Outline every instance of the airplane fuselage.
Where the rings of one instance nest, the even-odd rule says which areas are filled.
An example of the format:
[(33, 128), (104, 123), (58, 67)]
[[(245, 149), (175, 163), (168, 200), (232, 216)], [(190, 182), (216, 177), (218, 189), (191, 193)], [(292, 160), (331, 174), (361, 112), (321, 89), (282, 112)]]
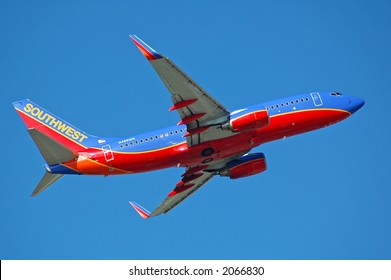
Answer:
[[(213, 161), (225, 158), (239, 153), (246, 153), (255, 147), (268, 142), (303, 133), (325, 127), (345, 119), (362, 106), (362, 100), (332, 92), (317, 93), (317, 92), (289, 97), (267, 102), (232, 112), (231, 118), (251, 112), (266, 109), (269, 117), (269, 123), (263, 127), (255, 130), (236, 133), (227, 133), (227, 137), (213, 140), (189, 147), (184, 136), (186, 132), (186, 125), (177, 125), (129, 137), (105, 139), (99, 139), (95, 146), (79, 151), (79, 157), (66, 163), (47, 166), (51, 173), (66, 174), (106, 175), (129, 174), (149, 171), (172, 167), (182, 167), (206, 165)], [(209, 128), (209, 130), (222, 130), (220, 123)], [(213, 149), (211, 154), (202, 154), (205, 149)]]

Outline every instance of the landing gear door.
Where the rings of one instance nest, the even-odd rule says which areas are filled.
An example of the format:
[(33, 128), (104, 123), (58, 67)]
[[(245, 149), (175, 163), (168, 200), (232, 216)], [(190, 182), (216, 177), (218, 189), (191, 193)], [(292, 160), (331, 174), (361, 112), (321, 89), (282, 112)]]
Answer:
[(104, 145), (106, 146), (102, 146), (103, 153), (105, 158), (106, 162), (111, 161), (114, 159), (114, 156), (112, 152), (111, 147), (110, 145)]
[(314, 92), (310, 94), (312, 95), (311, 96), (315, 106), (318, 107), (323, 105), (322, 99), (321, 98), (318, 92)]

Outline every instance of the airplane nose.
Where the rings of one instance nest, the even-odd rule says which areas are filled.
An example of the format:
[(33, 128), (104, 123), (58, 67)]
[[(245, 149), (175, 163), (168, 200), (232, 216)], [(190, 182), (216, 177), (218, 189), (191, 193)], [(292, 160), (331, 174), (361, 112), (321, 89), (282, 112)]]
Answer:
[(359, 98), (351, 97), (348, 98), (349, 108), (349, 112), (352, 114), (359, 110), (365, 103), (365, 101)]

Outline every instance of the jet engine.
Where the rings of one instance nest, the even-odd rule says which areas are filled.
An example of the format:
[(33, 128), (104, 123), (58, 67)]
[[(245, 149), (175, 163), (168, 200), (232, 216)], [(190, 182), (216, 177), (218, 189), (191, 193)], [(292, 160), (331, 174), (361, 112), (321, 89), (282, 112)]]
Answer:
[(230, 177), (230, 179), (236, 179), (245, 177), (257, 174), (262, 172), (266, 170), (266, 161), (265, 157), (263, 153), (256, 153), (252, 154), (248, 154), (243, 156), (239, 159), (234, 160), (228, 163), (224, 169), (220, 170), (219, 175), (222, 176)]
[(266, 110), (260, 110), (254, 112), (254, 111), (250, 113), (244, 114), (238, 117), (234, 117), (221, 127), (225, 130), (230, 130), (233, 132), (242, 132), (251, 130), (255, 130), (263, 127), (269, 124), (269, 120), (268, 111)]

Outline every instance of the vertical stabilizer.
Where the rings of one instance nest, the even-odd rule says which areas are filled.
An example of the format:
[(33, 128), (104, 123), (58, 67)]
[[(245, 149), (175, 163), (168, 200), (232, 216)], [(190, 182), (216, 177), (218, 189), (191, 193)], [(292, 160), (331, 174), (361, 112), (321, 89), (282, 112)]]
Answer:
[[(76, 127), (45, 109), (34, 103), (28, 99), (14, 102), (13, 105), (26, 125), (31, 135), (42, 153), (43, 151), (42, 146), (48, 146), (43, 154), (44, 157), (48, 157), (47, 151), (49, 150), (53, 151), (53, 148), (60, 151), (60, 160), (65, 154), (65, 158), (69, 157), (69, 154), (77, 155), (77, 152), (86, 148), (91, 145), (92, 140), (95, 144), (96, 137), (88, 134), (82, 130)], [(52, 159), (58, 159), (55, 154)]]

